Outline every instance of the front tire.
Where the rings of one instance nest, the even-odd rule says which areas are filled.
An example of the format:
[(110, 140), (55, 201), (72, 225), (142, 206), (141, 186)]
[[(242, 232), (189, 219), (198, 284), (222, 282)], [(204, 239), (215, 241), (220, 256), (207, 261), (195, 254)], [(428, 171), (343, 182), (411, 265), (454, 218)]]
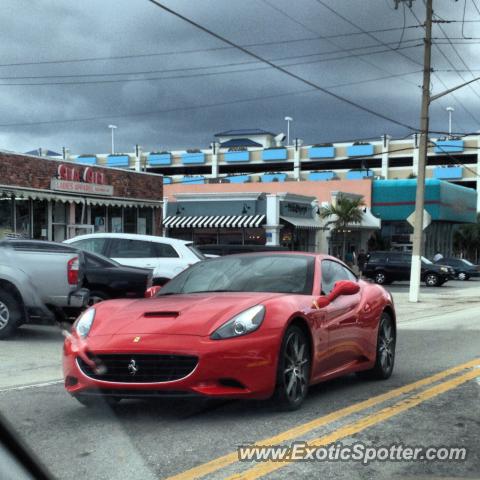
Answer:
[(293, 411), (300, 408), (306, 397), (308, 390), (311, 366), (310, 343), (304, 331), (296, 325), (292, 325), (287, 330), (283, 339), (280, 351), (277, 371), (276, 388), (273, 398), (276, 404), (283, 410)]
[(380, 285), (384, 285), (388, 283), (388, 280), (386, 275), (385, 272), (381, 271), (379, 271), (375, 273), (374, 279), (375, 283), (379, 284)]
[(439, 276), (433, 273), (428, 273), (425, 278), (425, 282), (426, 286), (430, 287), (434, 287), (439, 286), (440, 281)]
[(0, 290), (0, 339), (5, 339), (12, 335), (21, 324), (24, 316), (22, 306), (12, 294), (4, 290)]
[(358, 372), (358, 375), (362, 378), (378, 380), (384, 380), (389, 378), (393, 372), (395, 357), (396, 335), (393, 319), (391, 317), (387, 312), (383, 312), (381, 316), (377, 338), (376, 362), (373, 368), (369, 370)]

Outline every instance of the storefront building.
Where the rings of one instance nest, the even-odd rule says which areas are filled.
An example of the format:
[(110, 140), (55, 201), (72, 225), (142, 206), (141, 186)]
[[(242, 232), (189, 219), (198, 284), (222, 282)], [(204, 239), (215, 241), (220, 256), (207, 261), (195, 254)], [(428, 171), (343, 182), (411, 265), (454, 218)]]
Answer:
[[(428, 214), (426, 219), (431, 221), (424, 231), (424, 255), (430, 258), (439, 251), (446, 257), (453, 255), (453, 235), (455, 230), (460, 224), (476, 222), (477, 210), (477, 193), (472, 189), (436, 179), (427, 179), (425, 189), (425, 209)], [(393, 249), (411, 251), (413, 228), (407, 219), (411, 216), (415, 209), (416, 179), (408, 180), (379, 180), (373, 182), (372, 212), (382, 220), (382, 236)]]
[(165, 234), (172, 237), (193, 241), (197, 244), (233, 244), (244, 245), (249, 244), (283, 246), (292, 250), (317, 251), (320, 238), (319, 233), (325, 229), (318, 215), (318, 203), (315, 197), (311, 197), (285, 193), (270, 194), (263, 192), (246, 192), (242, 193), (183, 193), (177, 194), (166, 203), (166, 215), (163, 222)]
[(110, 232), (140, 233), (152, 235), (161, 233), (163, 185), (162, 177), (159, 175), (93, 166), (89, 166), (48, 158), (0, 152), (0, 238), (6, 235), (13, 235), (28, 238), (61, 241), (83, 233)]

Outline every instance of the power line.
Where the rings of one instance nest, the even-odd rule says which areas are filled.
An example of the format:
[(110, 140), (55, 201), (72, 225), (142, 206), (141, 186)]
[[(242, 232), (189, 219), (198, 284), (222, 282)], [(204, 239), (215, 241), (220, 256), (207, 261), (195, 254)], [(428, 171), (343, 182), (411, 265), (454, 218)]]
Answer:
[(220, 35), (164, 5), (156, 0), (147, 0), (151, 3), (202, 31), (252, 57), (271, 66), (273, 68), (285, 74), (338, 100), (377, 117), (398, 125), (410, 130), (416, 130), (416, 128), (376, 111), (355, 102), (328, 90), (311, 81), (304, 78), (274, 63)]
[[(37, 122), (9, 123), (0, 124), (0, 127), (14, 127), (53, 124), (62, 124), (72, 122), (77, 122), (90, 121), (113, 118), (126, 118), (136, 116), (145, 116), (164, 113), (172, 113), (176, 111), (192, 110), (204, 108), (209, 108), (228, 105), (237, 104), (253, 101), (266, 100), (277, 98), (318, 91), (315, 88), (297, 92), (289, 92), (282, 94), (277, 94), (266, 96), (246, 98), (230, 101), (186, 107), (182, 107), (160, 110), (144, 112), (138, 112), (130, 114), (108, 114), (90, 117), (85, 117), (55, 120), (50, 120)], [(325, 88), (337, 88), (384, 80), (394, 78), (400, 78), (403, 76), (421, 73), (421, 71), (414, 71), (400, 74), (394, 74), (387, 76), (373, 78), (371, 79), (346, 82), (328, 86)]]
[[(135, 75), (144, 75), (199, 70), (232, 67), (251, 64), (257, 64), (260, 62), (254, 61), (237, 62), (222, 64), (191, 67), (184, 67), (172, 69), (137, 71), (99, 73), (64, 74), (24, 76), (0, 76), (0, 80), (25, 80), (36, 79), (59, 78), (73, 78), (96, 77), (124, 76)], [(336, 53), (354, 51), (380, 47), (378, 44), (361, 47), (354, 47), (344, 50), (343, 49), (331, 51), (314, 53), (299, 55), (282, 57), (270, 59), (272, 61), (282, 61), (286, 60), (329, 55)], [(354, 55), (335, 57), (322, 60), (318, 62), (339, 60), (355, 56), (368, 55), (372, 55), (387, 52), (390, 50), (382, 50), (373, 52), (357, 53)], [(413, 48), (421, 45), (421, 43), (415, 43), (417, 44), (405, 46), (404, 48)], [(419, 42), (419, 39), (412, 39), (407, 42)], [(236, 69), (231, 72), (235, 73)]]
[[(24, 62), (6, 63), (0, 64), (0, 67), (32, 66), (39, 65), (65, 64), (102, 61), (131, 59), (134, 58), (142, 58), (200, 53), (216, 51), (230, 50), (235, 47), (212, 47), (210, 48), (192, 49), (161, 52), (143, 53), (110, 56), (88, 57), (68, 59), (62, 59)], [(315, 41), (319, 39), (339, 38), (362, 35), (362, 32), (351, 32), (347, 33), (342, 33), (319, 37), (317, 32), (315, 37), (307, 37), (303, 38), (262, 42), (244, 44), (243, 47), (257, 47), (297, 43), (302, 42)], [(380, 33), (397, 31), (401, 29), (396, 27), (394, 28), (388, 28), (372, 30), (371, 33)], [(414, 29), (422, 27), (419, 25), (410, 25), (405, 29)]]
[[(454, 93), (450, 93), (455, 100), (473, 120), (474, 122), (479, 123), (479, 122), (469, 109), (465, 105)], [(435, 45), (436, 50), (440, 53), (450, 66), (455, 70), (456, 68), (449, 58), (438, 45)], [(448, 89), (448, 87), (441, 77), (434, 72), (433, 71), (433, 76), (442, 84), (445, 89)], [(411, 7), (410, 12), (417, 22), (421, 23), (420, 20)]]
[(366, 35), (384, 46), (388, 46), (390, 50), (396, 52), (403, 57), (412, 62), (418, 65), (423, 67), (422, 63), (398, 51), (398, 49), (391, 47), (371, 33), (367, 31), (352, 21), (348, 18), (338, 12), (338, 11), (331, 7), (321, 0), (316, 0), (317, 4), (318, 3), (338, 17), (356, 28)]

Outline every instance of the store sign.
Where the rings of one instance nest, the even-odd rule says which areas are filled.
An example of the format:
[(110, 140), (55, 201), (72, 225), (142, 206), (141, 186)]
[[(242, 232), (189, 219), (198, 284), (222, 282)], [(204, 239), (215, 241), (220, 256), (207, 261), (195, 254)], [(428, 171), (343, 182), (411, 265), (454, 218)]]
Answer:
[(281, 214), (286, 216), (305, 217), (310, 217), (312, 214), (311, 210), (311, 206), (290, 202), (281, 202)]
[(113, 186), (107, 184), (106, 176), (104, 172), (97, 171), (90, 167), (83, 168), (62, 164), (58, 166), (57, 177), (51, 179), (51, 189), (76, 193), (87, 194), (106, 195), (113, 196)]

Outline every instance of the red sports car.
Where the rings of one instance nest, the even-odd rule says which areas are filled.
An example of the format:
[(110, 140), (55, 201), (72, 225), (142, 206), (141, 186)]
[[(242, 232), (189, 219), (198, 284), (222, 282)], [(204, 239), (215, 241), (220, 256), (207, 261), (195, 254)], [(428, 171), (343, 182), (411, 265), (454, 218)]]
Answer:
[(83, 404), (91, 405), (100, 399), (112, 403), (124, 398), (197, 395), (211, 397), (274, 399), (284, 408), (296, 409), (304, 402), (309, 385), (353, 372), (372, 378), (385, 379), (391, 376), (394, 364), (396, 332), (395, 312), (392, 297), (383, 287), (360, 280), (338, 259), (324, 255), (294, 252), (263, 252), (216, 258), (195, 264), (170, 281), (153, 298), (104, 301), (88, 309), (78, 318), (65, 342), (63, 364), (66, 390)]

